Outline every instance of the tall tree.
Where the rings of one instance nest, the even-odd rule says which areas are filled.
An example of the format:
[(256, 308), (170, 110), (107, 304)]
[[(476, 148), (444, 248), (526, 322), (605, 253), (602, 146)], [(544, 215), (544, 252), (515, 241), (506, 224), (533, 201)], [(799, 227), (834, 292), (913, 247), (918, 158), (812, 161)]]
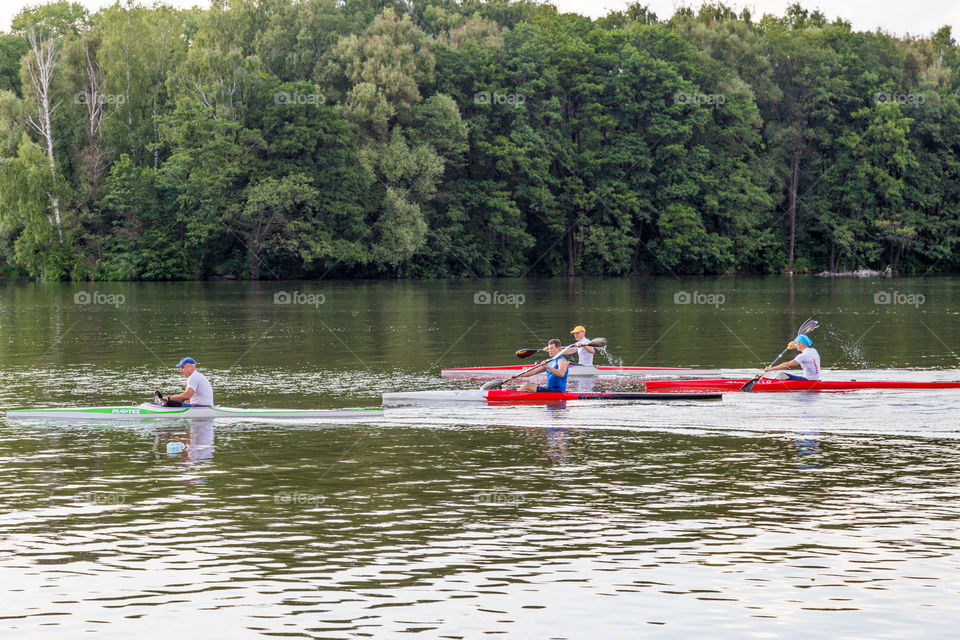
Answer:
[(427, 240), (427, 228), (423, 207), (434, 195), (445, 164), (431, 144), (419, 140), (414, 132), (416, 105), (422, 101), (420, 86), (432, 83), (435, 61), (428, 36), (415, 25), (407, 14), (399, 15), (388, 9), (376, 17), (360, 36), (353, 35), (342, 38), (331, 51), (327, 75), (336, 90), (342, 113), (355, 127), (363, 142), (359, 157), (363, 170), (376, 177), (380, 199), (376, 219), (371, 223), (373, 249), (372, 257), (380, 265), (395, 268), (416, 253)]
[(802, 180), (805, 167), (818, 164), (819, 148), (827, 144), (832, 137), (827, 125), (834, 119), (837, 94), (843, 92), (845, 80), (839, 72), (839, 62), (837, 54), (822, 42), (822, 33), (817, 29), (807, 29), (808, 19), (805, 13), (794, 4), (790, 10), (791, 21), (786, 25), (781, 22), (768, 22), (765, 26), (767, 55), (771, 61), (774, 80), (782, 92), (782, 97), (776, 106), (768, 125), (767, 136), (778, 150), (777, 163), (781, 171), (786, 193), (786, 212), (788, 224), (786, 270), (792, 274), (796, 253), (798, 210), (803, 194), (800, 190), (820, 177), (812, 177), (805, 186)]
[(44, 149), (50, 176), (48, 196), (52, 210), (50, 217), (50, 222), (56, 234), (59, 243), (63, 244), (63, 234), (59, 195), (57, 191), (57, 165), (54, 149), (53, 115), (58, 105), (54, 88), (54, 75), (59, 60), (60, 46), (51, 33), (45, 31), (41, 28), (31, 28), (27, 35), (30, 51), (24, 61), (24, 69), (30, 81), (30, 94), (36, 105), (36, 113), (29, 118), (28, 122), (40, 138), (39, 146)]

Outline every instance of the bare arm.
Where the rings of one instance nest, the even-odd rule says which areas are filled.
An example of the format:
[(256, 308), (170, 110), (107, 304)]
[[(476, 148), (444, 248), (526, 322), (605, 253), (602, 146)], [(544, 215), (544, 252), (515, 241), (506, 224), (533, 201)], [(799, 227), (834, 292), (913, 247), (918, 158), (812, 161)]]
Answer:
[(183, 393), (170, 396), (166, 399), (182, 402), (187, 401), (195, 395), (195, 390), (189, 387), (188, 386)]
[(787, 369), (794, 367), (799, 366), (799, 364), (795, 359), (775, 366), (770, 366), (765, 368), (764, 371), (777, 370)]
[(516, 377), (527, 377), (548, 371), (560, 377), (564, 376), (569, 363), (565, 358), (559, 361), (557, 368), (549, 366), (550, 359), (544, 362), (533, 366)]
[[(564, 350), (560, 355), (571, 355), (577, 352), (578, 347), (571, 347)], [(595, 348), (590, 346), (580, 345), (579, 349), (580, 348), (584, 348), (588, 353), (595, 354)]]
[(551, 367), (546, 363), (543, 365), (545, 369), (554, 375), (560, 377), (564, 376), (568, 366), (568, 360), (563, 359), (558, 362), (558, 366), (555, 368)]

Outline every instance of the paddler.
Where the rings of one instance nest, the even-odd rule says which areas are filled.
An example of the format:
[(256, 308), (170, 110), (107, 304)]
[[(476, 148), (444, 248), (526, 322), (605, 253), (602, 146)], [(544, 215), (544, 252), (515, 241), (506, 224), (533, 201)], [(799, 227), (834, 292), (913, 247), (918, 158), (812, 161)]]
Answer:
[(159, 391), (155, 391), (154, 402), (159, 405), (173, 407), (198, 407), (214, 405), (212, 387), (208, 379), (197, 370), (196, 361), (189, 357), (184, 357), (176, 367), (180, 369), (183, 376), (187, 378), (187, 385), (185, 391), (179, 394), (163, 397)]
[(529, 369), (518, 377), (529, 377), (547, 371), (547, 386), (539, 386), (533, 383), (526, 383), (518, 389), (522, 392), (566, 392), (569, 361), (560, 353), (563, 347), (559, 339), (551, 339), (545, 349), (549, 356), (547, 360)]
[(580, 346), (567, 348), (562, 355), (570, 355), (576, 352), (578, 357), (578, 365), (592, 366), (595, 348), (590, 346), (584, 346), (591, 341), (586, 336), (586, 332), (585, 327), (581, 325), (577, 325), (570, 333)]
[(774, 370), (780, 370), (792, 368), (798, 366), (802, 368), (803, 376), (787, 373), (782, 374), (789, 380), (820, 380), (821, 362), (819, 353), (813, 346), (812, 340), (806, 335), (797, 336), (787, 347), (800, 352), (793, 360), (774, 366), (769, 366), (764, 369), (764, 373)]

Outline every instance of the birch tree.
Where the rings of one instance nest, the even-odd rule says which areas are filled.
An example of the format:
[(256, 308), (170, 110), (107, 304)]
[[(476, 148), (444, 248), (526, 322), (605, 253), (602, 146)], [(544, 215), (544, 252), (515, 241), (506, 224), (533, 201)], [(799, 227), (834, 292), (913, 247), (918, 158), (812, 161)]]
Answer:
[(28, 34), (30, 50), (25, 61), (25, 67), (30, 79), (33, 95), (37, 108), (37, 113), (28, 117), (28, 122), (40, 137), (40, 146), (45, 152), (51, 178), (48, 196), (52, 207), (51, 224), (56, 231), (59, 242), (63, 243), (62, 223), (59, 199), (57, 193), (56, 165), (54, 151), (54, 137), (52, 125), (53, 114), (58, 105), (54, 100), (53, 80), (59, 57), (60, 48), (55, 39), (39, 29), (31, 29)]

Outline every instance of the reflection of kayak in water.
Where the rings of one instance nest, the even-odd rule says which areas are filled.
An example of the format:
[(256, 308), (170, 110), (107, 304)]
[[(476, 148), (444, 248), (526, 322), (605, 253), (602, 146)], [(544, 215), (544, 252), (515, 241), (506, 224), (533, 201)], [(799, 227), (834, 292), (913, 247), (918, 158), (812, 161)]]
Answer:
[[(832, 391), (849, 391), (869, 389), (960, 389), (960, 381), (941, 382), (871, 381), (778, 380), (762, 377), (752, 388), (752, 392), (809, 392)], [(665, 380), (649, 381), (644, 384), (649, 391), (689, 393), (699, 391), (706, 392), (739, 392), (748, 379), (710, 379), (708, 380)]]
[(137, 406), (119, 406), (9, 410), (6, 415), (8, 419), (27, 419), (50, 420), (66, 419), (77, 420), (92, 419), (97, 420), (192, 419), (198, 418), (242, 420), (247, 419), (306, 420), (331, 422), (336, 423), (377, 421), (383, 419), (383, 411), (379, 409), (338, 409), (316, 410), (282, 409), (252, 409), (215, 406), (211, 407), (165, 407), (149, 403), (145, 403)]

